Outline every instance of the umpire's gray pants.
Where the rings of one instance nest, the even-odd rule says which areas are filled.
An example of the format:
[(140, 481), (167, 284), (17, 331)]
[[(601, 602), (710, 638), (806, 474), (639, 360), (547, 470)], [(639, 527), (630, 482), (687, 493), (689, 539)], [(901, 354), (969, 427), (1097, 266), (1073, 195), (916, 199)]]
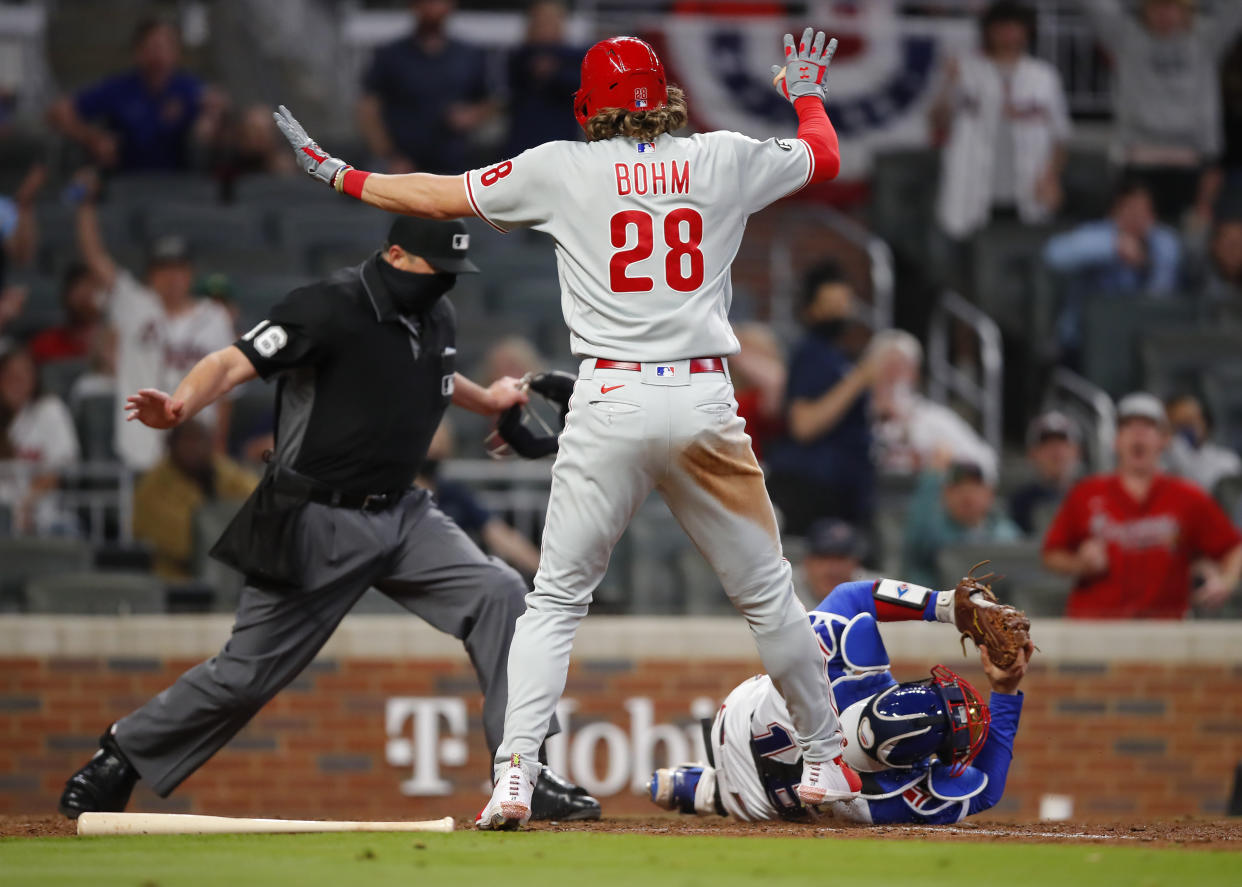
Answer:
[(184, 673), (173, 685), (116, 724), (116, 742), (142, 777), (160, 796), (166, 796), (224, 745), (270, 700), (310, 663), (360, 596), (372, 585), (433, 626), (463, 640), (484, 694), (483, 722), (487, 740), (494, 754), (501, 738), (507, 699), (506, 663), (515, 622), (524, 610), (525, 583), (512, 568), (483, 554), (470, 538), (434, 505), (428, 492), (414, 489), (394, 507), (382, 512), (364, 512), (308, 503), (301, 519), (299, 545), (306, 578), (302, 591), (275, 593), (248, 586), (242, 592), (231, 637), (217, 655)]

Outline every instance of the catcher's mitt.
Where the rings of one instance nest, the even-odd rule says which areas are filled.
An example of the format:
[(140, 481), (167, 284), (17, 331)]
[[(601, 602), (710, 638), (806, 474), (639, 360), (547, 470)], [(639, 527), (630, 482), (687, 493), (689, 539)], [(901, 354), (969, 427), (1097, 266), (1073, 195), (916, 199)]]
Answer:
[(965, 639), (970, 638), (978, 646), (986, 646), (991, 663), (1002, 669), (1008, 669), (1015, 661), (1019, 652), (1030, 643), (1030, 621), (1023, 612), (1011, 606), (999, 603), (987, 581), (993, 577), (993, 572), (976, 578), (973, 571), (989, 562), (984, 560), (972, 568), (955, 588), (954, 609), (955, 624), (961, 633), (962, 648), (965, 653)]
[[(493, 447), (493, 441), (489, 439), (489, 454), (501, 458), (510, 452), (527, 459), (539, 459), (557, 452), (560, 429), (554, 429), (534, 408), (516, 405), (501, 413), (494, 433), (500, 440), (499, 445)], [(558, 370), (531, 374), (522, 381), (526, 389), (540, 395), (557, 409), (559, 422), (562, 429), (576, 379), (573, 375)]]

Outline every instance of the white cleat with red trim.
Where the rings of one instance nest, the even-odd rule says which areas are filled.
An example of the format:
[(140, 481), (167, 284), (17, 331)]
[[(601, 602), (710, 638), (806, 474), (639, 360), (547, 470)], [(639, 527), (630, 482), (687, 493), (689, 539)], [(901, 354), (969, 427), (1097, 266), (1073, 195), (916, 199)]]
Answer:
[(517, 830), (530, 820), (534, 785), (522, 769), (520, 755), (514, 754), (508, 767), (496, 782), (492, 797), (475, 820), (475, 827), (480, 830)]
[(862, 786), (859, 775), (839, 756), (830, 761), (814, 762), (803, 760), (802, 782), (796, 788), (798, 797), (805, 805), (813, 807), (827, 802), (854, 799), (859, 793)]

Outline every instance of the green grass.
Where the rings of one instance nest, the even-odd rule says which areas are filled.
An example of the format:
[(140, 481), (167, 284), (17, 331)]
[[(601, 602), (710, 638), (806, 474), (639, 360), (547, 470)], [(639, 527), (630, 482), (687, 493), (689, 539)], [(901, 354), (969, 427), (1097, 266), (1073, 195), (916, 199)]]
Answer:
[(1240, 884), (1242, 854), (1104, 845), (961, 843), (823, 838), (672, 836), (629, 834), (545, 833), (487, 834), (460, 832), (448, 835), (156, 836), (149, 837), (0, 839), (0, 882), (9, 887), (88, 885), (95, 887), (192, 887), (210, 885), (281, 887), (368, 887), (446, 885), (469, 887), (590, 887), (675, 885), (679, 887), (780, 884), (945, 887), (994, 884), (1011, 885), (1170, 887)]

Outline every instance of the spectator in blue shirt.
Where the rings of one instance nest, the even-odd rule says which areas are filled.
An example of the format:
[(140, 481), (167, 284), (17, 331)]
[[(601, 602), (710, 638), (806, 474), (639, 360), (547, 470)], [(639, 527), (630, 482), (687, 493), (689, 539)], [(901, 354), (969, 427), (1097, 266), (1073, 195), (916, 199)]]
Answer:
[(577, 140), (582, 134), (572, 111), (572, 97), (579, 84), (580, 65), (585, 50), (568, 44), (565, 38), (566, 8), (562, 0), (536, 0), (528, 9), (526, 41), (511, 53), (508, 64), (509, 128), (504, 155), (509, 158), (548, 140)]
[(450, 0), (415, 0), (410, 6), (416, 22), (412, 34), (378, 48), (361, 84), (364, 94), (359, 106), (359, 124), (371, 152), (388, 173), (426, 172), (440, 174), (457, 173), (473, 164), (467, 135), (495, 116), (497, 105), (489, 98), (483, 51), (450, 38), (445, 26), (456, 5)]
[(1070, 231), (1050, 238), (1044, 249), (1044, 260), (1047, 266), (1065, 277), (1065, 290), (1057, 330), (1060, 346), (1071, 361), (1081, 347), (1083, 299), (1093, 297), (1166, 296), (1174, 294), (1178, 282), (1182, 257), (1180, 241), (1174, 230), (1157, 222), (1152, 196), (1146, 185), (1132, 179), (1122, 184), (1115, 198), (1109, 218), (1083, 224)]
[(179, 33), (171, 23), (156, 17), (143, 20), (136, 29), (132, 43), (134, 67), (81, 90), (75, 97), (56, 101), (49, 115), (53, 125), (71, 139), (82, 144), (101, 168), (126, 172), (178, 171), (190, 168), (192, 140), (210, 141), (223, 109), (223, 100), (193, 75), (181, 69), (181, 43)]
[(855, 290), (836, 263), (827, 262), (812, 269), (804, 281), (802, 319), (808, 333), (797, 346), (790, 363), (786, 394), (786, 436), (775, 443), (768, 458), (770, 495), (784, 517), (785, 532), (801, 536), (817, 518), (836, 517), (860, 527), (869, 527), (872, 518), (875, 478), (868, 413), (868, 390), (875, 377), (876, 360), (868, 358), (856, 367), (839, 342), (855, 311)]

